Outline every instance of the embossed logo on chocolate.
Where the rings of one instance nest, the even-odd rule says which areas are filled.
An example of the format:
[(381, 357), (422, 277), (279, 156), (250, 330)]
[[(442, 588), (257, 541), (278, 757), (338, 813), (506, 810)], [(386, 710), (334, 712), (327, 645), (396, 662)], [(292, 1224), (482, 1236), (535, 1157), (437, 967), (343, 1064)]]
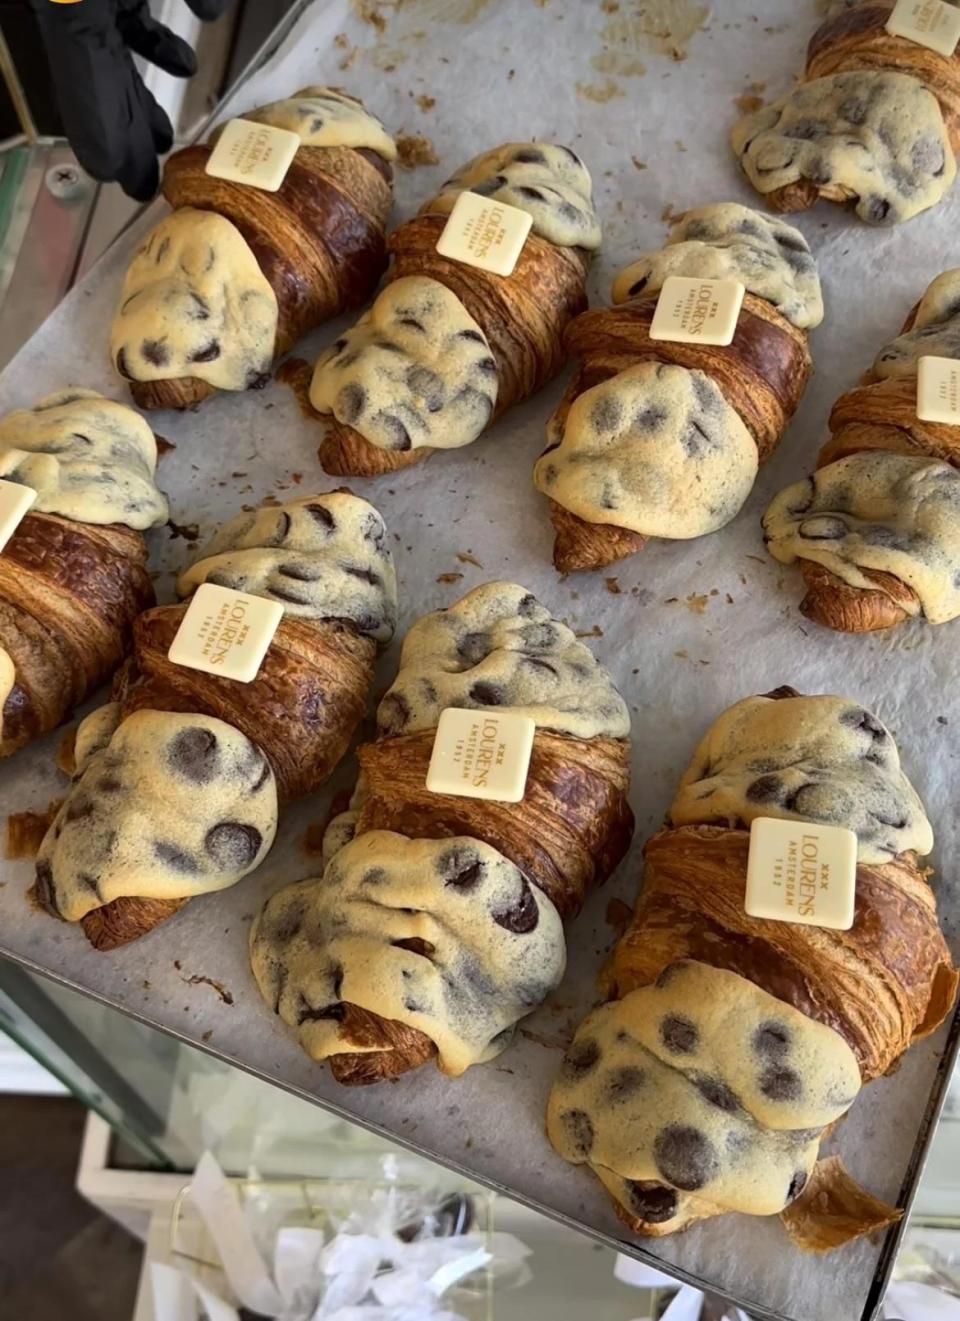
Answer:
[(521, 801), (524, 796), (535, 731), (535, 721), (530, 717), (511, 712), (491, 712), (447, 707), (440, 715), (426, 782), (429, 792), (513, 803)]
[(36, 498), (36, 490), (22, 484), (0, 479), (0, 553), (2, 551), (20, 523), (33, 504)]
[(504, 276), (512, 275), (531, 228), (532, 218), (528, 213), (504, 203), (469, 192), (462, 192), (458, 198), (436, 245), (436, 250), (440, 255), (480, 269)]
[(754, 917), (845, 930), (853, 926), (855, 907), (857, 837), (854, 831), (839, 827), (785, 819), (755, 818), (751, 826), (745, 902), (746, 913)]
[(894, 36), (900, 36), (927, 47), (949, 58), (953, 55), (960, 40), (960, 9), (941, 0), (898, 0), (885, 25), (887, 32)]
[(700, 279), (672, 276), (664, 281), (649, 332), (651, 340), (698, 343), (716, 346), (728, 346), (733, 340), (745, 293), (745, 286), (735, 279)]
[(227, 121), (206, 163), (205, 170), (209, 175), (273, 192), (279, 189), (301, 143), (299, 135), (287, 130), (239, 118)]
[(917, 419), (950, 425), (960, 426), (960, 360), (927, 355), (918, 360)]
[(196, 590), (168, 652), (169, 659), (175, 664), (246, 683), (255, 679), (284, 612), (282, 604), (210, 583), (203, 583)]

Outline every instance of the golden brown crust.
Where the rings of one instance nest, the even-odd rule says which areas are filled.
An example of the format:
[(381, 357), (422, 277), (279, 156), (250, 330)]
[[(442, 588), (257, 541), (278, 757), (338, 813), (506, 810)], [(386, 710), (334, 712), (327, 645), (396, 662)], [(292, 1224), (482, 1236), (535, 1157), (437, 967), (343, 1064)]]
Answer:
[(136, 897), (127, 897), (115, 900), (88, 913), (81, 921), (84, 933), (94, 948), (102, 952), (117, 949), (140, 938), (178, 912), (188, 900), (184, 899), (165, 900)]
[(412, 466), (427, 459), (435, 451), (429, 446), (406, 451), (388, 450), (371, 443), (353, 428), (341, 423), (332, 415), (323, 419), (328, 430), (318, 450), (318, 456), (322, 467), (327, 474), (336, 476), (375, 477)]
[(606, 524), (591, 524), (551, 500), (549, 504), (551, 521), (555, 531), (553, 564), (560, 573), (596, 570), (613, 564), (641, 551), (650, 539), (628, 529)]
[(654, 981), (668, 965), (686, 958), (733, 971), (840, 1034), (856, 1054), (864, 1082), (886, 1074), (917, 1037), (932, 1031), (948, 1014), (956, 997), (957, 974), (938, 924), (935, 898), (914, 855), (904, 854), (886, 865), (858, 864), (855, 921), (850, 931), (764, 921), (745, 914), (743, 901), (750, 832), (711, 826), (688, 826), (658, 832), (646, 845), (645, 879), (632, 925), (620, 942), (604, 974), (606, 992), (619, 996)]
[(121, 525), (90, 526), (49, 514), (31, 514), (24, 518), (0, 556), (0, 646), (8, 652), (15, 666), (15, 684), (4, 705), (0, 757), (7, 756), (35, 738), (52, 730), (116, 668), (129, 648), (133, 619), (156, 599), (146, 568), (147, 550), (142, 534)]
[(248, 736), (266, 754), (275, 774), (281, 803), (317, 788), (341, 759), (364, 712), (373, 675), (375, 643), (347, 624), (332, 620), (314, 620), (283, 617), (256, 679), (247, 684), (172, 664), (167, 653), (187, 606), (165, 606), (146, 612), (134, 623), (133, 652), (117, 679), (115, 694), (125, 716), (140, 708), (205, 714), (221, 719)]
[(955, 426), (920, 420), (917, 416), (917, 379), (915, 374), (870, 382), (853, 388), (841, 396), (832, 407), (829, 422), (831, 437), (818, 456), (818, 467), (859, 450), (876, 448), (916, 455), (921, 453), (960, 467), (960, 436)]
[(803, 1251), (821, 1253), (832, 1251), (861, 1237), (885, 1229), (902, 1218), (902, 1211), (877, 1199), (863, 1189), (849, 1176), (840, 1157), (834, 1156), (818, 1161), (801, 1195), (780, 1214), (780, 1220), (794, 1244)]
[(912, 588), (892, 575), (878, 571), (860, 570), (879, 585), (876, 590), (869, 590), (850, 585), (816, 562), (804, 560), (800, 567), (807, 590), (799, 608), (804, 616), (825, 627), (849, 633), (867, 633), (892, 627), (919, 613), (919, 602)]
[(335, 1080), (342, 1085), (351, 1086), (368, 1085), (401, 1075), (424, 1064), (436, 1055), (436, 1046), (424, 1033), (397, 1021), (385, 1019), (356, 1005), (343, 1004), (344, 1015), (340, 1022), (340, 1035), (356, 1048), (355, 1052), (346, 1052), (329, 1057), (328, 1062)]
[[(392, 200), (392, 170), (376, 152), (360, 148), (301, 146), (278, 191), (273, 194), (208, 175), (204, 169), (211, 149), (201, 144), (174, 153), (165, 164), (162, 188), (167, 200), (176, 208), (189, 206), (218, 213), (232, 222), (247, 241), (277, 298), (279, 315), (274, 355), (282, 354), (311, 329), (334, 316), (361, 304), (374, 288), (386, 264), (386, 224)], [(166, 381), (130, 382), (136, 404), (145, 409), (194, 407), (215, 390), (206, 383), (190, 376)]]

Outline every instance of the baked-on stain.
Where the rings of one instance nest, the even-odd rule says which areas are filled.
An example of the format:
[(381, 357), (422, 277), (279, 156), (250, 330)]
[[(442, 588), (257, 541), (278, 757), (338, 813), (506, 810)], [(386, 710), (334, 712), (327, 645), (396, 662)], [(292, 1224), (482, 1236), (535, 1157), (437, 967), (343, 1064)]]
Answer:
[(409, 170), (424, 166), (437, 164), (439, 159), (431, 141), (425, 135), (417, 134), (399, 133), (396, 139), (398, 164), (401, 168)]
[(10, 814), (7, 819), (5, 857), (10, 860), (17, 860), (35, 857), (43, 839), (63, 801), (62, 797), (51, 801), (42, 812), (27, 811)]
[(677, 62), (688, 59), (690, 42), (706, 25), (711, 18), (712, 6), (696, 0), (634, 0), (627, 8), (615, 12), (599, 33), (604, 49), (590, 61), (599, 72), (623, 76), (641, 75), (647, 71), (642, 56), (646, 53), (665, 55)]

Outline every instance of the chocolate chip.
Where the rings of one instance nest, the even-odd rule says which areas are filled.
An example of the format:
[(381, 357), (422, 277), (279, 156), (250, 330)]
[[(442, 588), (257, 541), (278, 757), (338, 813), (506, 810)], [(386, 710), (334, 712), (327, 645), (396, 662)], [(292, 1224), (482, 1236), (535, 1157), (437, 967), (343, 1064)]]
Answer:
[(641, 293), (647, 285), (649, 281), (649, 276), (644, 276), (632, 284), (628, 290), (628, 296), (634, 297)]
[(192, 363), (207, 363), (217, 360), (221, 354), (221, 344), (215, 339), (210, 341), (188, 357), (188, 361)]
[(612, 1070), (608, 1076), (605, 1087), (605, 1095), (609, 1104), (616, 1104), (634, 1096), (646, 1082), (646, 1073), (642, 1068), (635, 1066), (624, 1066)]
[(402, 731), (410, 720), (411, 714), (409, 703), (401, 694), (388, 692), (381, 703), (378, 712), (378, 719), (381, 729), (387, 733), (398, 733)]
[(187, 874), (196, 874), (200, 869), (197, 860), (174, 844), (164, 841), (155, 841), (153, 847), (154, 854), (165, 865), (177, 872)]
[(684, 1191), (693, 1192), (699, 1190), (716, 1177), (720, 1169), (719, 1157), (712, 1143), (704, 1133), (693, 1126), (676, 1124), (669, 1126), (660, 1132), (655, 1140), (653, 1155), (658, 1171), (667, 1182)]
[(246, 868), (253, 862), (260, 850), (263, 840), (260, 831), (256, 827), (236, 822), (221, 822), (209, 830), (205, 838), (205, 848), (221, 869), (232, 871)]
[(277, 566), (277, 572), (283, 576), (298, 582), (315, 582), (323, 577), (324, 571), (322, 566), (311, 563), (295, 563), (287, 562)]
[(461, 845), (457, 845), (448, 850), (438, 858), (436, 866), (446, 885), (467, 893), (472, 892), (484, 877), (485, 869), (483, 861), (471, 850)]
[(378, 420), (388, 437), (390, 443), (389, 447), (401, 452), (408, 451), (412, 448), (412, 439), (408, 430), (398, 417), (392, 414), (380, 413)]
[(287, 943), (297, 935), (301, 929), (305, 913), (304, 904), (295, 903), (281, 911), (281, 915), (277, 921), (271, 928), (270, 934), (271, 938), (278, 943)]
[(168, 747), (167, 760), (174, 771), (193, 783), (202, 784), (211, 782), (218, 773), (220, 760), (217, 736), (210, 730), (199, 725), (180, 730)]
[(518, 901), (508, 909), (492, 912), (494, 923), (515, 934), (527, 934), (536, 929), (539, 921), (539, 913), (536, 901), (528, 883), (524, 878), (521, 883), (521, 892)]
[(563, 1058), (561, 1073), (564, 1078), (571, 1080), (580, 1080), (592, 1070), (599, 1060), (601, 1053), (598, 1043), (592, 1039), (584, 1039), (575, 1042), (569, 1047)]
[(869, 733), (874, 740), (881, 741), (887, 739), (887, 732), (881, 723), (869, 712), (862, 708), (855, 707), (844, 712), (840, 717), (841, 724)]
[(808, 1181), (808, 1173), (804, 1170), (798, 1170), (793, 1176), (789, 1185), (787, 1197), (788, 1204), (793, 1202), (802, 1192)]
[(680, 1015), (668, 1015), (661, 1021), (660, 1032), (661, 1043), (674, 1054), (692, 1054), (697, 1050), (699, 1043), (699, 1029), (690, 1019)]
[(435, 953), (436, 949), (434, 944), (418, 937), (410, 937), (392, 941), (391, 943), (394, 947), (406, 950), (428, 959)]
[(668, 417), (667, 409), (654, 405), (646, 405), (638, 410), (634, 417), (634, 424), (643, 431), (651, 431), (659, 429)]
[(784, 786), (780, 777), (774, 774), (767, 774), (759, 777), (748, 786), (745, 792), (746, 799), (750, 802), (770, 802), (778, 800), (783, 792)]
[(344, 573), (368, 584), (374, 587), (380, 587), (382, 584), (382, 578), (374, 571), (366, 568), (343, 563), (341, 567)]
[(141, 346), (141, 352), (144, 359), (153, 365), (160, 367), (165, 366), (169, 360), (169, 353), (167, 347), (163, 341), (146, 339)]
[(472, 329), (466, 329), (457, 332), (457, 338), (473, 341), (483, 344), (485, 341), (484, 337), (479, 331)]
[(331, 1004), (318, 1009), (311, 1008), (301, 997), (303, 1007), (297, 1012), (296, 1019), (298, 1026), (302, 1025), (307, 1022), (322, 1021), (342, 1021), (346, 1015), (346, 1006), (340, 1003)]
[(362, 874), (361, 881), (363, 885), (377, 886), (383, 883), (387, 878), (387, 872), (385, 868), (381, 867), (371, 867)]
[(128, 380), (134, 380), (135, 378), (128, 367), (124, 348), (121, 348), (116, 355), (115, 363), (116, 369), (121, 376)]
[(700, 1074), (694, 1074), (689, 1076), (692, 1084), (708, 1103), (728, 1113), (737, 1113), (741, 1108), (740, 1101), (732, 1089), (720, 1080), (711, 1076)]
[(189, 296), (192, 304), (189, 310), (190, 320), (201, 321), (209, 319), (210, 313), (209, 306), (204, 298), (192, 291), (189, 291)]
[(35, 876), (35, 889), (37, 900), (44, 909), (53, 916), (60, 916), (56, 901), (55, 887), (53, 880), (52, 868), (48, 862), (43, 861), (36, 863)]
[(560, 1121), (573, 1155), (584, 1157), (588, 1156), (593, 1146), (595, 1133), (592, 1122), (588, 1114), (582, 1110), (571, 1110), (561, 1113)]
[(469, 691), (469, 699), (482, 705), (495, 706), (504, 704), (506, 696), (504, 690), (497, 685), (486, 681), (478, 681), (472, 685)]
[(676, 1213), (678, 1201), (677, 1193), (672, 1189), (652, 1181), (625, 1180), (624, 1185), (630, 1205), (630, 1209), (642, 1220), (651, 1224), (661, 1224), (671, 1219)]
[(620, 426), (623, 416), (623, 408), (618, 399), (612, 394), (605, 394), (595, 401), (591, 409), (590, 416), (591, 425), (599, 432), (613, 432)]
[(541, 152), (534, 149), (524, 149), (514, 154), (513, 160), (520, 163), (545, 164), (545, 158)]
[(791, 1040), (789, 1029), (784, 1025), (775, 1021), (767, 1021), (759, 1026), (754, 1033), (752, 1041), (752, 1046), (755, 1053), (764, 1058), (778, 1060), (784, 1058), (790, 1050)]
[(779, 1102), (794, 1102), (799, 1100), (803, 1091), (802, 1080), (796, 1072), (788, 1067), (773, 1065), (764, 1071), (760, 1078), (760, 1091), (770, 1099)]
[(64, 820), (71, 822), (85, 819), (94, 813), (94, 802), (82, 794), (77, 794), (69, 799), (64, 814)]
[(881, 197), (872, 197), (863, 204), (861, 213), (869, 223), (882, 224), (887, 220), (891, 209), (891, 204), (888, 199)]
[(464, 635), (457, 645), (458, 656), (471, 668), (485, 659), (492, 649), (492, 643), (488, 634), (481, 632), (472, 632)]
[(328, 508), (320, 504), (309, 504), (304, 507), (314, 520), (323, 527), (331, 531), (335, 528), (336, 524), (335, 518)]
[(398, 317), (398, 324), (424, 332), (426, 327), (417, 319), (411, 316)]
[(337, 415), (342, 422), (349, 425), (357, 420), (365, 407), (367, 400), (366, 390), (357, 383), (349, 383), (338, 392), (336, 403)]

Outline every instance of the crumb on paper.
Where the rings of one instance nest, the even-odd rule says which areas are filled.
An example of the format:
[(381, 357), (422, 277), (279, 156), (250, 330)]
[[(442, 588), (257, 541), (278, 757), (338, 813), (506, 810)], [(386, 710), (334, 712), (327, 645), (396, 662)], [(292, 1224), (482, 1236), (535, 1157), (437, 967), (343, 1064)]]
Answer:
[(745, 115), (750, 114), (760, 109), (764, 103), (763, 97), (755, 93), (743, 93), (733, 98), (734, 104), (739, 111)]
[(381, 6), (378, 0), (352, 0), (352, 8), (360, 20), (368, 24), (380, 32), (385, 31), (387, 26), (386, 18), (381, 12)]
[(625, 95), (623, 90), (616, 82), (609, 78), (601, 85), (576, 82), (576, 91), (579, 96), (598, 104), (604, 104), (611, 100)]
[(446, 572), (437, 576), (436, 581), (439, 584), (455, 584), (461, 581), (465, 575), (461, 572)]
[(182, 525), (178, 524), (172, 519), (169, 518), (166, 525), (170, 533), (171, 539), (182, 538), (189, 542), (195, 542), (200, 538), (199, 525), (195, 523)]
[(618, 595), (622, 594), (622, 590), (619, 584), (618, 578), (614, 576), (604, 577), (604, 582), (607, 592), (613, 595)]
[(5, 857), (9, 860), (17, 860), (35, 857), (44, 837), (63, 801), (62, 797), (50, 801), (42, 812), (27, 811), (10, 814), (7, 818)]
[(575, 637), (579, 639), (592, 638), (601, 638), (605, 635), (599, 624), (595, 624), (590, 630), (575, 631)]
[(481, 569), (485, 566), (470, 552), (458, 552), (455, 557), (462, 563), (469, 564)]
[(679, 602), (679, 598), (675, 596), (664, 599), (664, 604), (671, 605)]
[(695, 613), (705, 614), (709, 601), (708, 595), (702, 594), (692, 593), (685, 598), (685, 603), (690, 610)]
[(168, 453), (177, 449), (177, 447), (175, 443), (158, 434), (155, 433), (155, 440), (159, 459), (161, 459)]
[[(234, 1005), (234, 998), (231, 992), (220, 982), (206, 975), (194, 974), (186, 976), (180, 974), (182, 981), (191, 986), (204, 985), (211, 987), (216, 993), (224, 1004), (230, 1006)], [(180, 972), (181, 964), (176, 960), (174, 967)]]
[(421, 166), (437, 164), (439, 159), (429, 138), (423, 135), (401, 133), (395, 138), (398, 156), (398, 163), (402, 168), (410, 170)]
[(682, 659), (689, 659), (689, 652), (685, 649), (681, 649), (674, 652), (674, 657)]
[(421, 94), (416, 97), (416, 103), (422, 111), (427, 112), (433, 109), (436, 104), (436, 98), (425, 94)]
[(631, 155), (631, 161), (633, 165), (638, 171), (648, 169), (647, 164), (639, 159), (636, 155)]

